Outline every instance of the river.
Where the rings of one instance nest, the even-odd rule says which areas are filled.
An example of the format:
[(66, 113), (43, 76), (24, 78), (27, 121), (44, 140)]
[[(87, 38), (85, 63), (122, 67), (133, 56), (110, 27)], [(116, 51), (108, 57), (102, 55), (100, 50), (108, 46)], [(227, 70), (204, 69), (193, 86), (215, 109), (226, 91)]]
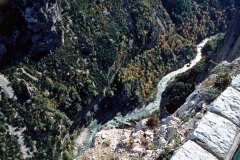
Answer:
[[(106, 123), (108, 124), (105, 125), (112, 125), (117, 126), (120, 124), (125, 124), (134, 119), (139, 119), (150, 116), (152, 113), (158, 111), (160, 108), (161, 97), (166, 88), (175, 78), (178, 75), (185, 72), (190, 69), (194, 66), (202, 59), (202, 55), (201, 50), (207, 42), (216, 36), (212, 36), (212, 37), (204, 39), (201, 43), (197, 45), (197, 54), (195, 58), (189, 63), (185, 65), (181, 68), (175, 71), (169, 73), (163, 77), (160, 81), (157, 86), (157, 94), (155, 100), (146, 106), (143, 106), (142, 108), (134, 110), (134, 111), (124, 116), (118, 116)], [(87, 149), (91, 147), (91, 144), (94, 137), (101, 127), (102, 126), (95, 121), (93, 121), (87, 129), (89, 130), (89, 134), (84, 134), (87, 136), (79, 136), (75, 144), (75, 148), (73, 152), (75, 157), (76, 156), (82, 153)], [(161, 112), (163, 112), (160, 114), (165, 114), (163, 109)], [(83, 145), (82, 149), (80, 146), (82, 146)]]

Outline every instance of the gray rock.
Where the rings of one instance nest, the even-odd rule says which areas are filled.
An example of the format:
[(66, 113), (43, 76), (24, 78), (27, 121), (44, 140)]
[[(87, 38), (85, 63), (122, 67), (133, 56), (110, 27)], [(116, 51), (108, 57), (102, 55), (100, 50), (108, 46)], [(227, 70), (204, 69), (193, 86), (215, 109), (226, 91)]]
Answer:
[(143, 149), (139, 147), (135, 147), (131, 150), (135, 153), (142, 153), (143, 151)]
[(232, 87), (240, 91), (240, 74), (239, 74), (232, 80), (231, 84), (231, 88)]
[(199, 124), (190, 135), (189, 138), (190, 140), (197, 141), (217, 155), (214, 155), (224, 159), (234, 141), (235, 136), (238, 132), (238, 130), (237, 126), (230, 121), (220, 116), (210, 112), (208, 112), (202, 119)]
[(232, 73), (236, 74), (234, 75), (240, 74), (240, 58), (238, 58), (232, 62), (231, 63), (229, 68), (231, 69)]
[(147, 120), (145, 119), (143, 120), (142, 120), (136, 123), (136, 128), (135, 126), (134, 132), (139, 132), (137, 131), (143, 130), (148, 128), (147, 124)]
[(186, 100), (186, 102), (179, 108), (178, 109), (173, 115), (180, 118), (184, 117), (189, 110), (193, 108), (192, 107), (197, 105), (198, 103), (202, 101), (203, 97), (200, 92), (199, 90), (195, 90)]
[[(49, 53), (59, 47), (64, 44), (64, 34), (62, 29), (55, 24), (61, 20), (61, 12), (56, 0), (47, 0), (35, 2), (36, 1), (28, 1), (20, 0), (19, 3), (15, 1), (11, 1), (11, 5), (5, 6), (7, 7), (6, 11), (1, 11), (0, 15), (0, 19), (1, 23), (6, 23), (7, 19), (6, 15), (9, 15), (9, 17), (17, 17), (14, 24), (9, 24), (9, 29), (12, 32), (7, 36), (0, 34), (0, 38), (1, 42), (0, 47), (0, 58), (5, 54), (9, 54), (8, 52), (9, 48), (15, 48), (16, 52), (16, 57), (20, 57), (22, 55), (29, 54), (33, 56), (43, 55)], [(24, 50), (18, 48), (23, 48), (24, 45)], [(21, 25), (25, 23), (27, 25)], [(9, 12), (7, 14), (4, 12)]]
[(173, 127), (168, 127), (167, 129), (166, 136), (166, 137), (169, 141), (169, 139), (173, 138), (174, 134), (175, 136), (176, 129)]
[(207, 151), (200, 147), (199, 145), (192, 141), (188, 141), (181, 147), (175, 152), (171, 159), (172, 160), (217, 160), (217, 158), (215, 157)]
[(14, 96), (14, 93), (10, 82), (9, 81), (5, 76), (0, 74), (0, 87), (3, 91), (6, 97), (11, 98), (15, 97)]

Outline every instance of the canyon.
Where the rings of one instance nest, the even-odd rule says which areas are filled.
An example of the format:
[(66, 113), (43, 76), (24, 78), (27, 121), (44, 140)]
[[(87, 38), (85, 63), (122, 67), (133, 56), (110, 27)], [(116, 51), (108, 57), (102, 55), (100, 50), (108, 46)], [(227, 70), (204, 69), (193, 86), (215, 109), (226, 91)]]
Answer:
[(239, 152), (234, 153), (238, 149), (239, 115), (238, 105), (239, 55), (239, 24), (238, 20), (240, 4), (238, 0), (229, 1), (225, 0), (123, 0), (115, 1), (93, 0), (46, 0), (42, 1), (26, 0), (6, 0), (0, 3), (0, 80), (0, 159), (131, 159), (193, 159), (192, 155), (199, 155), (197, 159), (238, 159)]

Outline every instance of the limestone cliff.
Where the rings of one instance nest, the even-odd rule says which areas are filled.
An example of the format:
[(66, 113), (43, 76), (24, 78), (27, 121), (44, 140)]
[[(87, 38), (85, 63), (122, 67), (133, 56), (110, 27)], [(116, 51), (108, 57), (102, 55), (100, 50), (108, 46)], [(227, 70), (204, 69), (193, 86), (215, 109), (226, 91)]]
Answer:
[(224, 40), (221, 44), (219, 44), (217, 52), (216, 52), (211, 56), (211, 60), (208, 65), (209, 65), (206, 70), (202, 74), (199, 81), (202, 81), (208, 74), (209, 76), (209, 71), (211, 70), (219, 63), (226, 60), (226, 61), (231, 62), (240, 56), (240, 23), (239, 19), (240, 13), (239, 11), (235, 16), (234, 18), (229, 25)]
[(225, 36), (225, 39), (222, 45), (219, 50), (216, 54), (217, 54), (217, 56), (213, 55), (213, 60), (216, 62), (220, 62), (224, 60), (230, 62), (234, 60), (238, 57), (240, 56), (240, 51), (239, 53), (240, 45), (240, 22), (239, 20), (240, 12), (238, 13), (237, 13), (235, 17), (231, 23), (230, 23), (229, 27)]
[(61, 20), (60, 11), (56, 0), (47, 0), (36, 2), (29, 0), (20, 1), (14, 0), (4, 0), (0, 5), (0, 23), (1, 27), (0, 34), (0, 58), (1, 62), (0, 67), (2, 68), (14, 60), (18, 60), (22, 59), (26, 55), (30, 54), (35, 56), (41, 54), (45, 54), (59, 46), (63, 43), (63, 34), (62, 30), (58, 27), (56, 27), (57, 23)]

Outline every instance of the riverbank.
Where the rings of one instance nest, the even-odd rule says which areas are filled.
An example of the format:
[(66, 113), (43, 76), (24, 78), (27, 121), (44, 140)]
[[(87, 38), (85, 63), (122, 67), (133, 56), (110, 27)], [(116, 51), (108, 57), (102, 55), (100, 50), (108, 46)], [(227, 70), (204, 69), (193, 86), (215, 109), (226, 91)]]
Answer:
[[(124, 124), (130, 121), (131, 120), (138, 119), (142, 119), (145, 117), (147, 117), (153, 113), (159, 110), (161, 99), (162, 94), (168, 85), (169, 84), (173, 81), (176, 76), (190, 69), (194, 66), (202, 59), (202, 55), (201, 50), (207, 42), (213, 38), (215, 37), (213, 36), (203, 40), (200, 44), (197, 45), (197, 54), (196, 56), (190, 63), (186, 64), (181, 68), (175, 71), (171, 72), (165, 76), (161, 79), (157, 86), (157, 94), (155, 99), (154, 102), (151, 103), (146, 106), (144, 106), (140, 109), (137, 109), (131, 113), (123, 117), (119, 116), (115, 117), (115, 119), (108, 122), (107, 124), (113, 125), (115, 126), (119, 124)], [(161, 110), (161, 115), (167, 116), (167, 113)]]
[[(105, 126), (118, 126), (124, 124), (128, 124), (129, 121), (138, 119), (139, 120), (145, 118), (143, 117), (148, 117), (154, 113), (155, 112), (159, 111), (160, 108), (161, 96), (164, 91), (168, 85), (169, 84), (173, 81), (176, 76), (190, 69), (195, 65), (202, 59), (202, 55), (201, 50), (207, 42), (213, 38), (215, 36), (213, 36), (203, 40), (200, 44), (197, 45), (197, 52), (196, 56), (190, 63), (186, 64), (181, 68), (168, 74), (161, 79), (157, 86), (157, 94), (155, 100), (151, 103), (146, 106), (144, 106), (140, 109), (137, 109), (131, 113), (130, 113), (123, 117), (121, 115), (116, 117), (105, 124)], [(93, 139), (99, 130), (94, 128), (100, 128), (100, 125), (96, 123), (94, 125), (93, 123), (87, 128), (92, 128), (90, 132), (89, 137), (85, 137), (87, 140), (81, 143), (83, 144), (77, 146), (82, 146), (81, 150), (81, 154), (86, 150), (91, 147), (92, 142), (91, 138)], [(76, 148), (75, 147), (74, 152), (75, 155), (79, 155), (80, 153), (77, 151), (80, 150)], [(162, 112), (161, 114), (167, 114)]]

